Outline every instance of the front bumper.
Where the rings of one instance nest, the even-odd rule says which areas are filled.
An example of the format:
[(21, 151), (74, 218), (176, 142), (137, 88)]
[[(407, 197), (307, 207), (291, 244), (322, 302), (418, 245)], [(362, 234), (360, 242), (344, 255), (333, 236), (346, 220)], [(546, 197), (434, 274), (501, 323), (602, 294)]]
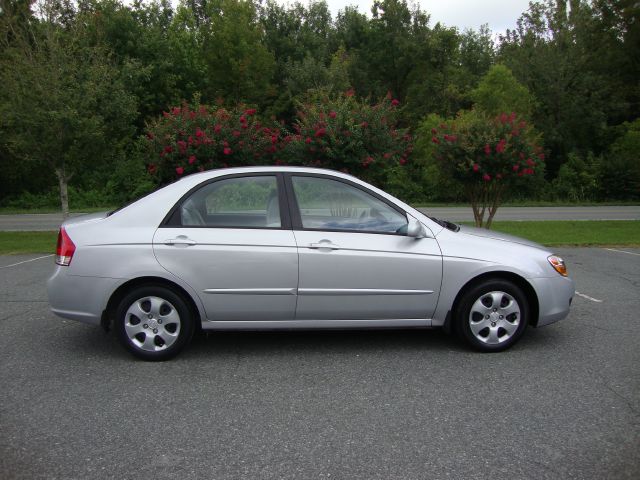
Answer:
[(534, 278), (529, 280), (536, 292), (538, 298), (539, 308), (539, 313), (537, 321), (534, 325), (539, 327), (556, 322), (565, 318), (569, 313), (571, 302), (575, 293), (575, 284), (571, 278), (558, 275), (557, 277), (541, 278)]

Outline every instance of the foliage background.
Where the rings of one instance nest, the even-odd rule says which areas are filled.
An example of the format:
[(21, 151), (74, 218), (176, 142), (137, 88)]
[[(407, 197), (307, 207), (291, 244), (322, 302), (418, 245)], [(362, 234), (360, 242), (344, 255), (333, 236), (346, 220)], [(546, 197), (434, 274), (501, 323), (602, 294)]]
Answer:
[[(533, 187), (512, 192), (515, 199), (587, 201), (640, 199), (639, 121), (640, 73), (640, 6), (632, 0), (548, 0), (532, 2), (513, 30), (497, 38), (486, 28), (462, 31), (453, 26), (431, 23), (427, 12), (402, 0), (381, 0), (367, 13), (348, 6), (333, 19), (324, 1), (282, 6), (270, 0), (181, 0), (174, 9), (169, 0), (134, 1), (126, 5), (116, 0), (1, 0), (0, 11), (0, 206), (57, 206), (58, 182), (54, 171), (64, 162), (69, 169), (69, 196), (74, 207), (121, 203), (170, 179), (148, 172), (153, 159), (145, 134), (161, 127), (165, 112), (188, 105), (235, 112), (226, 140), (233, 139), (242, 109), (256, 109), (250, 121), (278, 130), (278, 148), (289, 135), (287, 154), (254, 157), (255, 149), (270, 149), (270, 135), (244, 139), (245, 156), (233, 159), (238, 163), (309, 163), (308, 145), (300, 139), (317, 126), (320, 98), (338, 114), (327, 123), (344, 126), (370, 107), (395, 100), (392, 128), (410, 135), (410, 149), (391, 149), (390, 127), (377, 132), (389, 141), (378, 145), (362, 136), (363, 146), (337, 135), (323, 137), (323, 167), (348, 168), (409, 201), (465, 201), (467, 192), (437, 164), (430, 129), (470, 109), (492, 116), (513, 111), (533, 125), (545, 154), (546, 169)], [(210, 156), (205, 168), (224, 164), (223, 158)], [(59, 135), (62, 128), (73, 134)]]

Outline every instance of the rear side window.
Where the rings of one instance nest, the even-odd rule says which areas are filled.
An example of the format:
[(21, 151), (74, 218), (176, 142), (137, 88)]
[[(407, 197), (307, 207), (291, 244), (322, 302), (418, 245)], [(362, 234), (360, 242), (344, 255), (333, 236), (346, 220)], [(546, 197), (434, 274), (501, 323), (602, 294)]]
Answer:
[(257, 176), (253, 177), (241, 177), (224, 179), (207, 184), (194, 192), (183, 201), (179, 209), (180, 215), (180, 224), (185, 227), (250, 228), (278, 228), (282, 226), (280, 213), (277, 178), (273, 176)]

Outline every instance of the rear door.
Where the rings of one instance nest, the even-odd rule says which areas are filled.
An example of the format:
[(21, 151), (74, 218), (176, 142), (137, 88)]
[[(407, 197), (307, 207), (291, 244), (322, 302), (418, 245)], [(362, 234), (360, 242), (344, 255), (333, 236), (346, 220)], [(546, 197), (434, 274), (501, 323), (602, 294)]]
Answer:
[(435, 309), (442, 279), (442, 256), (438, 245), (434, 238), (413, 238), (406, 235), (408, 219), (405, 212), (361, 185), (336, 177), (321, 175), (291, 174), (287, 178), (294, 231), (299, 253), (299, 280), (296, 318), (305, 320), (362, 319), (430, 319)]
[(294, 318), (298, 277), (298, 258), (295, 240), (291, 228), (287, 205), (283, 195), (283, 177), (279, 174), (262, 174), (251, 173), (217, 178), (202, 184), (187, 194), (175, 207), (164, 225), (157, 229), (153, 240), (155, 256), (163, 267), (190, 285), (201, 297), (208, 320), (240, 321), (289, 320)]

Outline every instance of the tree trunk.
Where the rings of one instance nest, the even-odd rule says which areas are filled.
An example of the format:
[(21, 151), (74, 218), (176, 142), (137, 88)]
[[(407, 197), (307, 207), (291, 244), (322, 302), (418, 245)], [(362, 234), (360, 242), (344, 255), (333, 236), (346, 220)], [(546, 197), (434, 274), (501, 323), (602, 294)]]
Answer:
[(64, 167), (56, 168), (55, 172), (58, 179), (60, 196), (61, 206), (63, 217), (64, 220), (69, 217), (68, 189), (68, 182), (69, 178), (67, 177), (65, 172)]
[(488, 219), (486, 223), (486, 228), (490, 230), (492, 223), (493, 219), (501, 202), (501, 196), (504, 189), (504, 185), (496, 184), (492, 204), (489, 210), (489, 214)]
[(475, 187), (471, 187), (471, 189), (468, 193), (469, 199), (471, 204), (474, 217), (474, 223), (476, 227), (482, 227), (484, 213), (481, 214), (478, 204), (478, 193)]

